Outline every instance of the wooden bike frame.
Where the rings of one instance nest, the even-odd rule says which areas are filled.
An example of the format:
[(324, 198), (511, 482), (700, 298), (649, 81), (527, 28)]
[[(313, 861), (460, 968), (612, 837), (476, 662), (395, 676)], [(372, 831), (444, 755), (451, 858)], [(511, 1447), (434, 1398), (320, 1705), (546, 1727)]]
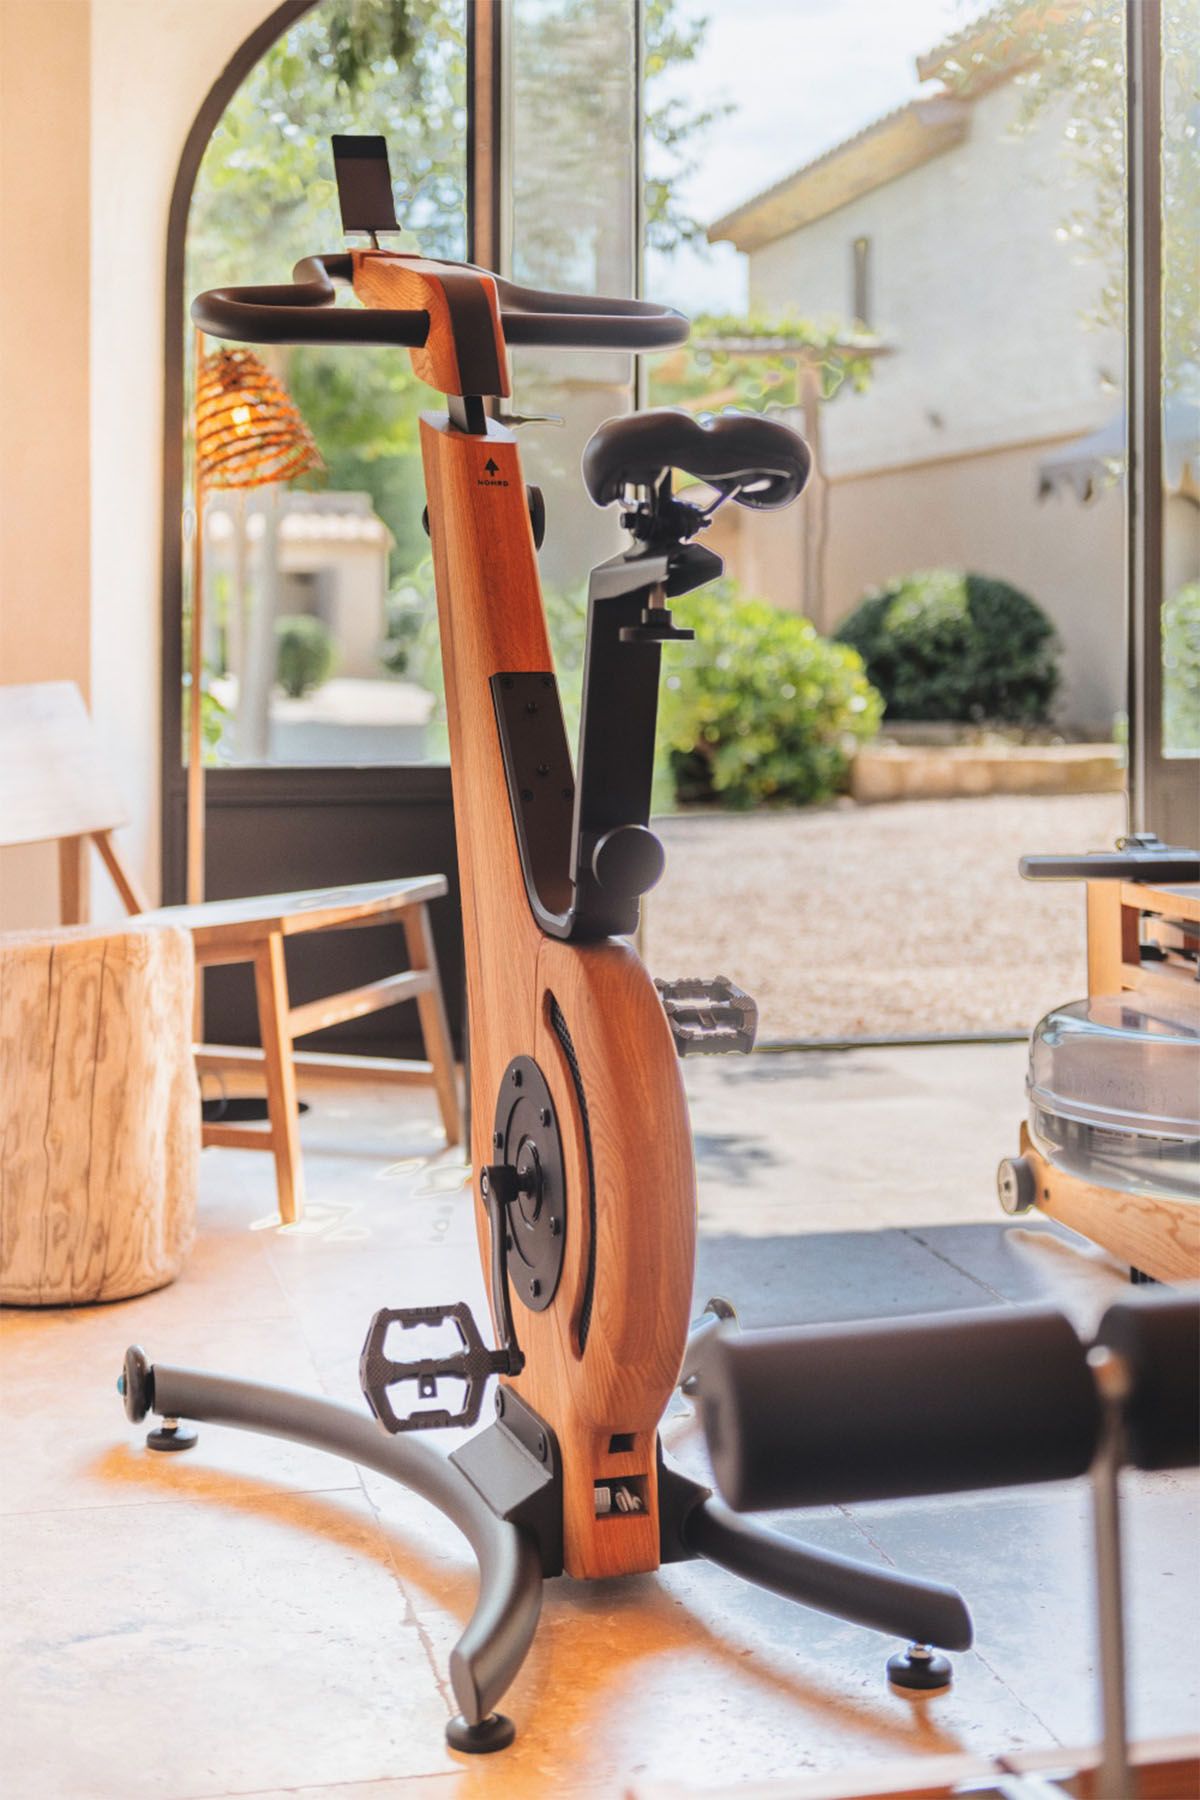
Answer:
[[(544, 1311), (514, 1308), (526, 1368), (509, 1382), (558, 1436), (563, 1474), (564, 1565), (577, 1578), (654, 1570), (660, 1561), (655, 1432), (681, 1368), (690, 1313), (696, 1230), (695, 1176), (685, 1096), (670, 1028), (651, 978), (628, 941), (577, 943), (545, 936), (532, 915), (524, 881), (489, 681), (504, 672), (553, 672), (524, 478), (513, 434), (489, 419), (480, 431), (461, 430), (447, 415), (426, 415), (421, 435), (441, 634), (465, 941), (471, 1050), (472, 1162), (475, 1175), (492, 1160), (491, 1126), (505, 1071), (518, 1055), (533, 1056), (549, 1086), (563, 1142), (566, 1195), (564, 1264), (554, 1299)], [(462, 373), (441, 269), (366, 251), (354, 256), (354, 291), (369, 305), (425, 308), (431, 321), (427, 344), (412, 356), (417, 373), (449, 393), (461, 393)], [(620, 1481), (641, 1500), (641, 1511), (597, 1516), (596, 1485)], [(485, 1272), (491, 1255), (489, 1218), (477, 1191), (476, 1217)], [(503, 344), (493, 285), (482, 272), (475, 279)]]

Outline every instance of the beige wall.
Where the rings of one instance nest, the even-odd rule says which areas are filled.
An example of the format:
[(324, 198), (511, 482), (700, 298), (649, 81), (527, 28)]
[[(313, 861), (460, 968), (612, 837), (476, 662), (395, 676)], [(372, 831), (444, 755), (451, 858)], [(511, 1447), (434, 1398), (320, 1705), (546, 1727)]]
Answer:
[(852, 310), (852, 245), (861, 235), (870, 241), (873, 326), (893, 351), (876, 362), (867, 392), (843, 396), (824, 413), (824, 463), (835, 476), (1087, 432), (1107, 422), (1118, 411), (1124, 352), (1119, 331), (1095, 329), (1085, 321), (1098, 305), (1105, 266), (1061, 231), (1067, 219), (1090, 208), (1093, 192), (1064, 133), (1069, 108), (1054, 106), (1029, 131), (1013, 132), (1023, 89), (1006, 82), (970, 106), (968, 134), (962, 143), (814, 222), (749, 254), (751, 304), (769, 313), (793, 312), (807, 318), (847, 318)]
[[(71, 679), (87, 694), (89, 685), (90, 496), (89, 483), (89, 366), (90, 20), (86, 0), (61, 5), (30, 0), (0, 0), (0, 237), (7, 263), (0, 289), (0, 681)], [(52, 853), (40, 845), (0, 855), (0, 922), (35, 922), (55, 878)]]
[[(834, 480), (829, 488), (825, 617), (814, 622), (830, 631), (868, 590), (911, 571), (939, 566), (958, 567), (1008, 580), (1035, 598), (1052, 618), (1062, 638), (1065, 683), (1057, 709), (1059, 719), (1107, 739), (1124, 694), (1124, 519), (1120, 490), (1111, 489), (1085, 507), (1070, 492), (1037, 501), (1037, 467), (1053, 445), (1039, 444)], [(742, 515), (732, 506), (717, 517), (723, 533), (711, 538), (745, 588), (781, 605), (801, 609), (800, 506), (775, 514)]]
[[(0, 0), (0, 236), (14, 272), (0, 295), (0, 681), (74, 678), (88, 695), (132, 817), (125, 843), (152, 894), (158, 887), (159, 590), (163, 300), (167, 213), (178, 161), (194, 116), (224, 65), (277, 0)], [(0, 853), (0, 922), (33, 924), (53, 916), (56, 898), (49, 860), (40, 852)], [(96, 885), (96, 913), (116, 914), (116, 902), (100, 879)]]

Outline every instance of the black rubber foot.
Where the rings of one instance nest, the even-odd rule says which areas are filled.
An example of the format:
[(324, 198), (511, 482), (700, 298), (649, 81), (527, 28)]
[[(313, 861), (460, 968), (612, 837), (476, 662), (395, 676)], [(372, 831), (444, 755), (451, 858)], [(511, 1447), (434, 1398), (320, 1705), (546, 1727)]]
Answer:
[(950, 1687), (953, 1677), (952, 1665), (946, 1657), (921, 1647), (910, 1646), (906, 1651), (894, 1654), (887, 1662), (887, 1673), (890, 1684), (907, 1691), (936, 1691)]
[(487, 1754), (507, 1748), (515, 1739), (515, 1725), (511, 1718), (499, 1713), (493, 1713), (477, 1724), (470, 1724), (462, 1714), (454, 1716), (446, 1726), (446, 1740), (451, 1748), (465, 1754)]
[(147, 1433), (146, 1444), (148, 1448), (160, 1452), (177, 1452), (189, 1449), (198, 1441), (198, 1435), (195, 1429), (182, 1424), (168, 1425), (164, 1424), (153, 1429)]

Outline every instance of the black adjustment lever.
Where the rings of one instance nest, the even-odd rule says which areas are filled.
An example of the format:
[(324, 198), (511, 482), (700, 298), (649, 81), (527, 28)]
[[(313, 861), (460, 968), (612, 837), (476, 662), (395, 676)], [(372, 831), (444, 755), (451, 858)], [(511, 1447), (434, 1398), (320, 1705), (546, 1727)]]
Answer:
[(753, 1048), (758, 1024), (757, 1005), (751, 997), (726, 978), (719, 976), (710, 980), (696, 978), (655, 982), (680, 1056), (747, 1053)]
[[(374, 1416), (390, 1435), (406, 1431), (469, 1427), (477, 1422), (487, 1381), (494, 1375), (519, 1376), (526, 1361), (516, 1339), (506, 1273), (507, 1210), (520, 1198), (521, 1186), (517, 1171), (506, 1165), (493, 1165), (482, 1171), (481, 1190), (488, 1208), (491, 1237), (491, 1283), (493, 1307), (501, 1340), (500, 1348), (488, 1350), (466, 1301), (443, 1306), (382, 1309), (372, 1317), (359, 1362), (360, 1386)], [(398, 1363), (387, 1356), (385, 1346), (389, 1328), (396, 1323), (403, 1329), (441, 1326), (448, 1321), (455, 1323), (463, 1348), (459, 1352)], [(436, 1399), (439, 1379), (459, 1379), (466, 1385), (462, 1407), (456, 1414), (444, 1408), (419, 1408), (401, 1417), (392, 1407), (389, 1389), (407, 1380), (416, 1382), (420, 1399)]]

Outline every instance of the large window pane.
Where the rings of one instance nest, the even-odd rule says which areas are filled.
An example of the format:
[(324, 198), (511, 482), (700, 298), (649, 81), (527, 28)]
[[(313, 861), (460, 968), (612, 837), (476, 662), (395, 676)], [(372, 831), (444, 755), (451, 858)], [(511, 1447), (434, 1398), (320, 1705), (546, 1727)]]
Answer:
[[(502, 229), (505, 267), (517, 279), (541, 287), (628, 296), (635, 292), (638, 239), (636, 220), (637, 118), (637, 36), (635, 0), (510, 0), (504, 11), (505, 172)], [(562, 425), (531, 424), (520, 431), (526, 477), (543, 489), (548, 521), (540, 565), (550, 628), (569, 727), (577, 721), (588, 569), (617, 548), (621, 539), (612, 514), (594, 509), (584, 492), (579, 471), (581, 450), (597, 424), (634, 406), (633, 361), (624, 354), (521, 350), (512, 356), (515, 413), (558, 415)]]
[[(1163, 336), (1164, 600), (1162, 626), (1163, 678), (1162, 740), (1167, 758), (1200, 757), (1200, 337), (1200, 106), (1200, 15), (1191, 0), (1166, 0), (1163, 9)], [(1200, 821), (1200, 796), (1192, 790), (1192, 821)]]
[(670, 101), (673, 130), (648, 140), (646, 293), (681, 305), (695, 320), (692, 349), (654, 362), (648, 396), (701, 411), (732, 404), (774, 412), (803, 430), (815, 450), (815, 476), (798, 506), (771, 516), (725, 507), (708, 538), (727, 560), (724, 594), (696, 602), (699, 651), (672, 651), (663, 724), (671, 755), (668, 875), (648, 906), (648, 959), (660, 975), (736, 965), (759, 998), (766, 1038), (1022, 1029), (1085, 982), (1078, 894), (1018, 883), (1019, 852), (1110, 841), (1124, 826), (1119, 744), (1125, 695), (1123, 428), (1124, 144), (1123, 7), (1115, 0), (1074, 8), (1007, 0), (968, 21), (952, 0), (761, 1), (752, 16), (735, 0), (676, 1), (654, 117)]
[[(217, 761), (239, 763), (347, 763), (412, 761), (445, 755), (432, 572), (421, 520), (424, 499), (416, 419), (429, 399), (402, 350), (299, 347), (259, 352), (296, 402), (321, 451), (326, 472), (292, 484), (211, 496), (205, 510), (204, 656), (209, 754)], [(197, 181), (187, 239), (187, 293), (229, 282), (280, 281), (300, 256), (343, 244), (329, 141), (334, 132), (383, 133), (388, 139), (402, 233), (393, 246), (455, 257), (466, 255), (466, 0), (425, 0), (416, 31), (411, 8), (391, 0), (323, 0), (271, 48), (247, 78), (215, 129)]]

